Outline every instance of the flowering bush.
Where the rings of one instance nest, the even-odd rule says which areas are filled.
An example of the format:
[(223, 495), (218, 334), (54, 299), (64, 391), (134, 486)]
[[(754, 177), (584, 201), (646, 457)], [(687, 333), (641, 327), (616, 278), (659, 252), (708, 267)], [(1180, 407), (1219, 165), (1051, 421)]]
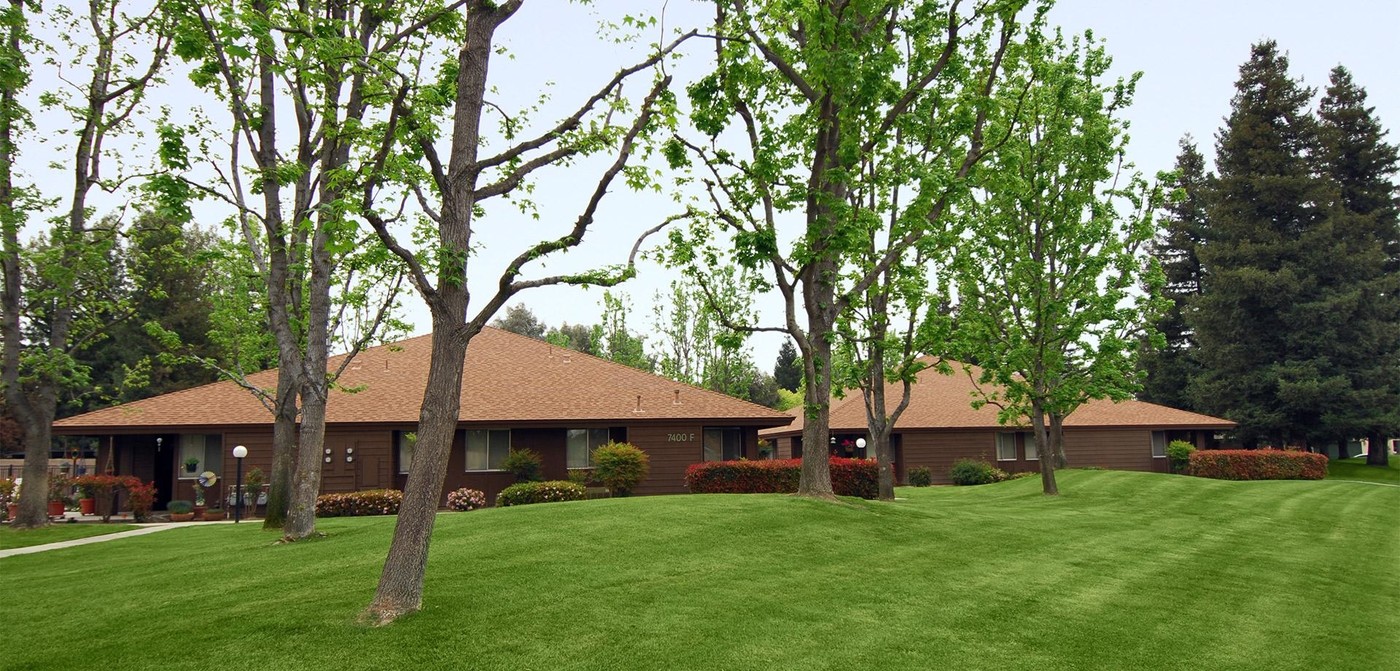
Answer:
[(1190, 455), (1186, 474), (1202, 477), (1231, 480), (1323, 479), (1327, 475), (1328, 461), (1324, 454), (1268, 449), (1255, 450), (1198, 450)]
[(447, 497), (447, 505), (449, 509), (460, 511), (469, 511), (484, 508), (486, 504), (486, 497), (483, 491), (467, 488), (460, 488), (449, 493)]
[(596, 449), (593, 454), (594, 474), (603, 485), (609, 489), (614, 496), (627, 496), (646, 476), (649, 470), (649, 456), (640, 449), (628, 443), (609, 443)]
[(14, 502), (15, 484), (12, 479), (0, 479), (0, 515), (8, 515), (7, 507), (10, 503)]
[(932, 483), (932, 473), (930, 468), (926, 466), (917, 466), (910, 469), (908, 475), (908, 483), (913, 486), (918, 487), (929, 487)]
[[(685, 477), (686, 487), (693, 493), (796, 493), (800, 481), (801, 459), (757, 461), (718, 461), (695, 464), (687, 469)], [(829, 462), (834, 493), (839, 495), (875, 499), (878, 495), (878, 468), (874, 460), (832, 457)]]
[(94, 499), (95, 512), (101, 516), (103, 522), (109, 521), (113, 512), (112, 508), (114, 496), (118, 491), (127, 489), (129, 484), (133, 483), (137, 486), (141, 485), (140, 480), (132, 477), (101, 474), (79, 476), (73, 480), (73, 484), (78, 487), (81, 497)]
[(1009, 479), (1007, 473), (993, 466), (988, 462), (970, 459), (960, 459), (955, 462), (950, 472), (950, 478), (955, 485), (977, 485), (994, 483)]
[(72, 479), (67, 476), (59, 474), (50, 475), (48, 482), (48, 501), (66, 501), (71, 495), (72, 483)]
[(502, 507), (540, 503), (583, 500), (586, 494), (586, 488), (575, 483), (556, 480), (552, 481), (517, 483), (506, 488), (497, 496), (496, 505)]
[(389, 489), (376, 489), (345, 493), (320, 495), (315, 502), (315, 515), (319, 517), (365, 516), (397, 514), (402, 501), (403, 495), (401, 491)]

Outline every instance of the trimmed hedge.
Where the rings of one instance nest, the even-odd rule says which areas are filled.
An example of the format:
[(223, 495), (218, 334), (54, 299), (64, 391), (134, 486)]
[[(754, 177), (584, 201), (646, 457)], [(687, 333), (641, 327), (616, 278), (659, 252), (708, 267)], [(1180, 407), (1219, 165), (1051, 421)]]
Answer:
[(1195, 447), (1186, 441), (1174, 440), (1167, 445), (1166, 454), (1169, 460), (1169, 465), (1172, 472), (1177, 473), (1185, 472), (1190, 460), (1190, 455), (1196, 451)]
[[(792, 493), (797, 491), (800, 479), (801, 459), (779, 460), (749, 461), (745, 460), (704, 462), (692, 465), (686, 470), (685, 483), (691, 493)], [(878, 497), (878, 467), (874, 460), (832, 457), (829, 462), (834, 493), (838, 495), (873, 499)]]
[(1298, 479), (1319, 480), (1326, 477), (1328, 462), (1326, 455), (1290, 450), (1262, 449), (1258, 450), (1197, 450), (1190, 455), (1187, 470), (1187, 474), (1202, 477), (1229, 480), (1277, 480)]
[(338, 494), (328, 494), (319, 496), (316, 501), (315, 515), (319, 517), (362, 516), (387, 515), (397, 514), (404, 494), (399, 490), (387, 489), (377, 489)]
[(909, 469), (908, 476), (908, 484), (915, 487), (927, 487), (932, 485), (932, 473), (930, 468), (926, 466), (916, 466)]
[(510, 486), (501, 491), (496, 500), (496, 507), (505, 507), (540, 503), (583, 500), (586, 495), (586, 488), (573, 482), (555, 480), (551, 481), (518, 483)]
[(592, 456), (594, 466), (593, 474), (614, 496), (625, 497), (646, 478), (649, 471), (649, 456), (640, 449), (631, 444), (611, 442), (596, 449)]

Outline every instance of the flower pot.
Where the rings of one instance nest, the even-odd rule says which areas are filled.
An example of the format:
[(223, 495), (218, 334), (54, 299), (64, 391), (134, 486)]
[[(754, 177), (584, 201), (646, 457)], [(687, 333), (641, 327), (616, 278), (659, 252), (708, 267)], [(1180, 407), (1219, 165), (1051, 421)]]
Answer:
[(79, 500), (80, 513), (83, 515), (93, 515), (95, 512), (95, 499), (91, 498), (83, 498)]
[(13, 520), (18, 516), (19, 504), (12, 503), (7, 505), (7, 519)]
[(190, 474), (195, 474), (199, 464), (184, 464), (185, 473)]
[(188, 513), (171, 513), (169, 516), (171, 522), (186, 522), (194, 520), (194, 512)]
[(48, 515), (51, 517), (60, 517), (64, 515), (65, 509), (65, 505), (63, 501), (48, 501)]
[(223, 521), (226, 517), (226, 512), (222, 510), (206, 510), (202, 518), (206, 521)]
[(206, 512), (206, 506), (200, 505), (195, 505), (193, 511), (194, 519), (197, 520), (204, 519)]

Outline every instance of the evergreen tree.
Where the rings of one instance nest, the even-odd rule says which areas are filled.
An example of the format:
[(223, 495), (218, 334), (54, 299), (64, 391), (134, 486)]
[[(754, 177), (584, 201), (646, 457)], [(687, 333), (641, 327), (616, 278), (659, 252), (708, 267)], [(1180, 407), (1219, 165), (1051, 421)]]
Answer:
[[(1262, 440), (1277, 443), (1304, 438), (1311, 418), (1290, 411), (1279, 396), (1282, 376), (1297, 387), (1319, 383), (1317, 362), (1300, 362), (1290, 351), (1293, 331), (1311, 326), (1297, 321), (1295, 306), (1307, 299), (1310, 289), (1300, 259), (1303, 234), (1320, 225), (1327, 188), (1313, 173), (1308, 156), (1315, 144), (1317, 124), (1307, 109), (1312, 92), (1288, 76), (1288, 60), (1272, 40), (1254, 45), (1250, 58), (1241, 68), (1227, 125), (1217, 134), (1217, 175), (1207, 202), (1210, 244), (1199, 246), (1203, 291), (1186, 317), (1195, 335), (1201, 372), (1188, 386), (1196, 408), (1240, 422), (1240, 438), (1249, 446)], [(1292, 362), (1291, 370), (1281, 370), (1284, 361)]]
[[(1318, 169), (1335, 190), (1329, 213), (1329, 232), (1334, 234), (1338, 243), (1310, 250), (1317, 258), (1319, 269), (1344, 281), (1323, 306), (1329, 327), (1320, 341), (1334, 350), (1333, 364), (1346, 379), (1347, 390), (1319, 428), (1331, 432), (1343, 447), (1348, 438), (1365, 435), (1376, 448), (1368, 451), (1368, 464), (1386, 464), (1385, 438), (1400, 431), (1400, 345), (1400, 218), (1397, 213), (1395, 177), (1400, 160), (1396, 147), (1384, 142), (1385, 132), (1366, 103), (1366, 92), (1354, 83), (1347, 69), (1338, 66), (1331, 73), (1330, 84), (1320, 106)], [(1346, 250), (1345, 262), (1324, 258), (1328, 248)]]
[(1207, 224), (1205, 199), (1210, 177), (1205, 171), (1205, 161), (1191, 136), (1182, 138), (1175, 168), (1175, 199), (1167, 206), (1162, 231), (1151, 247), (1151, 252), (1157, 260), (1165, 276), (1164, 298), (1171, 303), (1154, 327), (1165, 337), (1165, 347), (1158, 349), (1150, 347), (1145, 340), (1138, 364), (1146, 376), (1140, 397), (1144, 400), (1173, 407), (1189, 409), (1195, 407), (1187, 391), (1189, 380), (1199, 371), (1193, 334), (1184, 316), (1191, 300), (1201, 294), (1201, 265), (1197, 249), (1204, 243)]
[(796, 348), (790, 340), (785, 340), (780, 348), (775, 365), (773, 376), (779, 388), (794, 392), (801, 386), (803, 376), (802, 363), (798, 355)]

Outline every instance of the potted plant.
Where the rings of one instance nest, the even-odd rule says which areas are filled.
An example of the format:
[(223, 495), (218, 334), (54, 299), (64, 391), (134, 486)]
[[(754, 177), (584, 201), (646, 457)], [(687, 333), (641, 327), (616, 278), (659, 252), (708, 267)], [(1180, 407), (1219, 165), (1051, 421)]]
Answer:
[(203, 512), (203, 519), (206, 521), (221, 521), (225, 519), (226, 515), (224, 509), (216, 506), (208, 508)]
[(70, 492), (71, 484), (71, 479), (63, 475), (55, 475), (49, 479), (48, 513), (49, 517), (63, 517), (66, 507), (66, 502)]
[(167, 505), (167, 509), (171, 522), (184, 522), (194, 520), (193, 503), (187, 500), (172, 500)]
[(195, 474), (199, 465), (199, 459), (195, 457), (189, 457), (184, 462), (185, 474)]
[(193, 511), (195, 520), (202, 519), (206, 509), (205, 502), (204, 488), (198, 482), (193, 485), (194, 495), (194, 506)]
[(128, 502), (133, 518), (138, 522), (146, 521), (154, 504), (155, 497), (157, 493), (154, 483), (142, 483), (139, 479), (132, 476), (123, 476), (122, 481), (122, 486), (128, 494)]
[(80, 514), (87, 516), (95, 514), (95, 502), (93, 486), (90, 480), (90, 476), (80, 476), (74, 479), (73, 483), (78, 492), (78, 502)]
[(17, 499), (17, 487), (14, 481), (10, 479), (0, 479), (0, 504), (4, 505), (8, 519), (13, 520), (17, 514), (18, 510)]

